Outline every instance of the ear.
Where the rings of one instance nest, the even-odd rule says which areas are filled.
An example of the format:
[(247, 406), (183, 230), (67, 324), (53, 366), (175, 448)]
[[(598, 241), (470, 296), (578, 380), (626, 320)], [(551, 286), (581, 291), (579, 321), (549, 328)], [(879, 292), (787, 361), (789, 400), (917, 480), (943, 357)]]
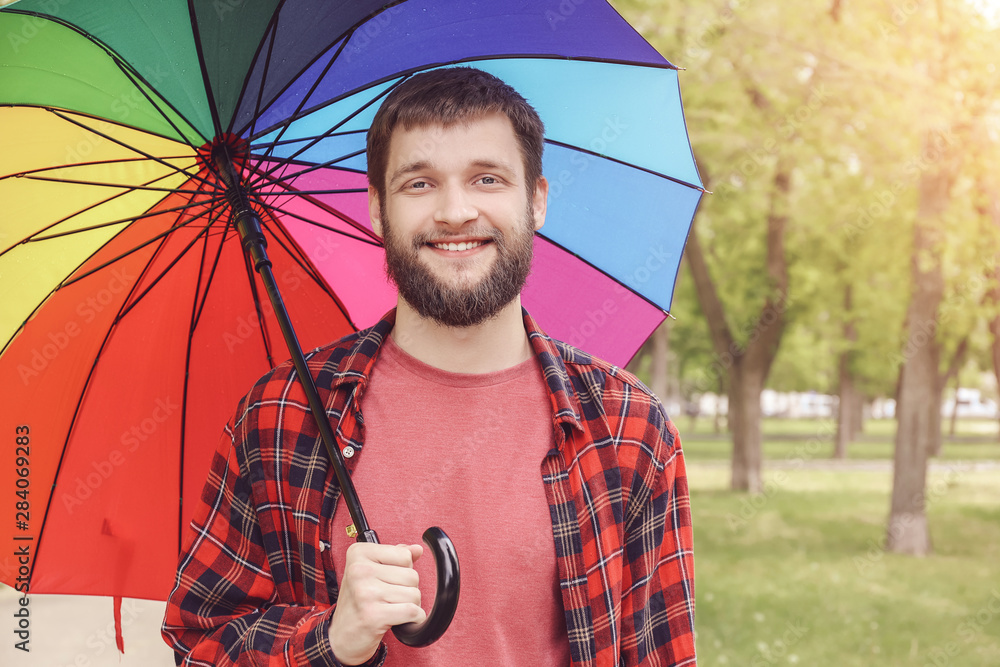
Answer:
[(534, 230), (537, 231), (544, 225), (547, 208), (548, 182), (543, 175), (537, 180), (532, 197), (531, 206), (534, 223)]
[(381, 219), (381, 209), (378, 195), (374, 187), (369, 185), (368, 189), (369, 211), (370, 218), (374, 232), (381, 238), (383, 237)]

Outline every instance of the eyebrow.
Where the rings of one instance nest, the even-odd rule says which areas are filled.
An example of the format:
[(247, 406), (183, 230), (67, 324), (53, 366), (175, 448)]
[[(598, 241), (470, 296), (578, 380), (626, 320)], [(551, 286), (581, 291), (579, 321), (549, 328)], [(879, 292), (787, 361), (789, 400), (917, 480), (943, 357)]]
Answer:
[[(418, 160), (401, 165), (391, 174), (387, 182), (389, 185), (393, 184), (406, 175), (432, 168), (431, 162), (424, 160)], [(497, 161), (486, 159), (479, 159), (471, 162), (470, 166), (480, 169), (484, 169), (504, 171), (512, 174), (516, 174), (516, 168), (510, 163), (503, 161)]]
[(393, 184), (402, 176), (427, 169), (431, 164), (425, 160), (421, 160), (404, 164), (395, 170), (390, 176), (388, 180), (388, 184)]

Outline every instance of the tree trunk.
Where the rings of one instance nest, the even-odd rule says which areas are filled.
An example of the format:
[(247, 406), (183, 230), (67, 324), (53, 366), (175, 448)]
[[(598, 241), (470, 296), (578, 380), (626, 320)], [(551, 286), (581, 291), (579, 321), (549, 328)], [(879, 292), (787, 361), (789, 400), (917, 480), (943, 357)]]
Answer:
[[(925, 496), (928, 454), (931, 450), (933, 429), (940, 426), (940, 403), (939, 346), (936, 340), (939, 306), (943, 296), (944, 282), (936, 248), (938, 243), (936, 227), (940, 216), (948, 206), (951, 182), (946, 166), (940, 165), (921, 175), (919, 186), (919, 201), (914, 230), (914, 245), (911, 266), (912, 291), (906, 318), (908, 337), (903, 356), (896, 411), (898, 423), (895, 444), (893, 485), (886, 543), (887, 551), (914, 555), (925, 555), (931, 553), (931, 541), (927, 522)], [(925, 150), (932, 139), (929, 135), (925, 142)]]
[[(954, 438), (956, 434), (957, 415), (959, 408), (959, 400), (960, 378), (956, 376), (955, 381), (955, 395), (953, 403), (953, 407), (951, 412), (949, 430), (949, 437)], [(934, 454), (939, 455), (940, 451)]]
[[(834, 459), (846, 459), (848, 444), (853, 440), (855, 433), (854, 419), (855, 415), (856, 392), (850, 365), (852, 351), (849, 347), (841, 352), (839, 359), (839, 368), (837, 429), (834, 450)], [(849, 283), (845, 288), (844, 305), (844, 311), (845, 320), (843, 329), (845, 341), (850, 345), (856, 341), (856, 333), (852, 318), (852, 289)]]
[(847, 352), (843, 352), (840, 357), (839, 382), (839, 397), (837, 419), (837, 426), (834, 453), (834, 459), (846, 459), (848, 445), (853, 440), (855, 415), (854, 405), (856, 401), (853, 380), (847, 366)]
[(730, 410), (729, 415), (733, 438), (732, 477), (731, 485), (734, 490), (745, 490), (755, 494), (763, 492), (762, 469), (762, 439), (760, 397), (764, 384), (765, 376), (764, 369), (747, 367), (746, 356), (736, 361), (730, 374), (729, 399)]
[(733, 435), (732, 486), (734, 490), (758, 493), (762, 491), (762, 467), (760, 405), (760, 394), (778, 350), (785, 325), (785, 312), (788, 289), (788, 275), (784, 247), (785, 228), (788, 221), (787, 202), (790, 189), (790, 167), (780, 157), (774, 172), (767, 219), (767, 271), (771, 288), (744, 347), (740, 346), (734, 338), (726, 321), (724, 310), (711, 276), (695, 229), (691, 230), (685, 251), (702, 311), (706, 317), (716, 354), (711, 370), (717, 376), (726, 375), (728, 382), (728, 417), (730, 430)]
[(666, 321), (653, 332), (652, 339), (651, 389), (664, 403), (669, 398), (668, 379), (669, 328)]
[(947, 369), (943, 376), (939, 377), (936, 383), (937, 403), (938, 409), (934, 412), (937, 422), (936, 427), (932, 428), (931, 435), (930, 456), (935, 457), (939, 456), (941, 452), (943, 435), (941, 409), (943, 405), (943, 396), (944, 390), (953, 377), (956, 381), (956, 397), (954, 409), (952, 416), (952, 435), (954, 435), (954, 416), (958, 409), (957, 388), (959, 372), (963, 363), (968, 345), (968, 334), (959, 343), (950, 361)]
[(938, 371), (935, 381), (931, 388), (932, 392), (931, 402), (929, 405), (929, 411), (930, 425), (928, 435), (928, 457), (935, 457), (939, 455), (942, 447), (943, 425), (942, 411), (944, 388)]
[(854, 395), (854, 401), (852, 406), (853, 416), (851, 420), (851, 442), (856, 441), (863, 431), (864, 419), (865, 396), (855, 388)]
[[(992, 284), (991, 288), (984, 296), (984, 301), (993, 307), (996, 314), (989, 322), (989, 328), (992, 335), (992, 340), (990, 348), (995, 377), (1000, 388), (1000, 263), (994, 262), (988, 277)], [(990, 216), (994, 224), (1000, 227), (1000, 198), (994, 192), (988, 205), (983, 208), (982, 213)]]
[[(990, 348), (993, 365), (994, 373), (998, 383), (998, 387), (1000, 387), (1000, 312), (990, 320), (989, 325), (990, 331), (992, 335), (992, 339)], [(989, 293), (989, 297), (995, 308), (1000, 304), (1000, 267), (996, 267), (993, 273), (994, 286)], [(1000, 416), (998, 416), (998, 422), (1000, 422)]]
[[(721, 411), (719, 405), (721, 397), (725, 390), (722, 374), (717, 377), (717, 384), (715, 393), (716, 397), (716, 406), (714, 420), (714, 433), (718, 436), (722, 431), (722, 427), (721, 423), (722, 419)], [(725, 428), (726, 432), (730, 432), (730, 426), (728, 404), (727, 405), (727, 411), (725, 417), (726, 424)]]

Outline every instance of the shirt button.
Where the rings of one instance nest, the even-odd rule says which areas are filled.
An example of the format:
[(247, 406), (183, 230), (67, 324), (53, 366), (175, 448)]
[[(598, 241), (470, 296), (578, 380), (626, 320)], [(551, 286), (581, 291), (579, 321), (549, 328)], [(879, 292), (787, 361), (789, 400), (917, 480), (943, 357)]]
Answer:
[(355, 453), (355, 449), (351, 446), (347, 445), (343, 450), (342, 453), (345, 458), (352, 458)]

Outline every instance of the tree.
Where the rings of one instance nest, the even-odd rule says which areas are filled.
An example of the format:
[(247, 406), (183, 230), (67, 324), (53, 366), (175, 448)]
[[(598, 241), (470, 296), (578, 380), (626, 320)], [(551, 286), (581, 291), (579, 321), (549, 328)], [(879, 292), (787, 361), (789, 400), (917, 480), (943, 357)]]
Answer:
[(701, 369), (701, 386), (708, 390), (723, 380), (729, 396), (729, 414), (733, 441), (732, 488), (760, 492), (762, 463), (760, 396), (781, 347), (785, 331), (801, 313), (810, 312), (807, 296), (814, 282), (810, 244), (824, 235), (814, 230), (829, 227), (829, 214), (815, 204), (817, 192), (834, 190), (826, 180), (809, 178), (838, 157), (835, 140), (842, 129), (841, 99), (849, 99), (853, 82), (839, 73), (837, 63), (815, 47), (818, 28), (822, 42), (833, 23), (827, 4), (768, 5), (743, 3), (722, 8), (636, 1), (619, 3), (623, 12), (666, 54), (689, 68), (682, 80), (693, 142), (701, 164), (712, 166), (702, 174), (714, 195), (706, 197), (686, 249), (688, 264), (715, 353), (711, 364)]
[[(980, 241), (976, 213), (965, 198), (954, 195), (970, 181), (968, 153), (976, 150), (970, 141), (978, 132), (985, 111), (991, 107), (995, 77), (982, 77), (995, 48), (987, 38), (983, 18), (966, 3), (941, 1), (908, 22), (900, 32), (910, 63), (926, 74), (916, 92), (937, 92), (935, 106), (923, 119), (921, 131), (923, 152), (929, 159), (919, 181), (911, 261), (912, 291), (906, 318), (907, 342), (900, 374), (893, 486), (886, 544), (888, 551), (916, 555), (931, 553), (931, 541), (926, 512), (926, 478), (928, 457), (940, 443), (942, 393), (948, 372), (957, 372), (957, 359), (963, 356), (968, 334), (975, 324), (968, 319), (981, 300), (972, 280), (982, 284), (982, 263), (954, 260)], [(958, 313), (965, 317), (956, 341), (942, 373), (943, 350)], [(965, 285), (956, 291), (948, 273), (960, 276)]]

